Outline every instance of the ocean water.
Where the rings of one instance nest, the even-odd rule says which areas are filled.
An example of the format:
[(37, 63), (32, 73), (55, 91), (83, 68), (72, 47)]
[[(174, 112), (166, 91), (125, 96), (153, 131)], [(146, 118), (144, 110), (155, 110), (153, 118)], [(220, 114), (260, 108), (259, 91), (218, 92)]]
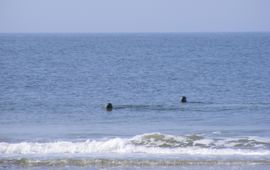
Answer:
[[(270, 33), (173, 33), (111, 34), (0, 34), (0, 169), (118, 169), (201, 169), (270, 169)], [(114, 110), (106, 112), (105, 105), (111, 101)], [(187, 103), (180, 103), (181, 96), (187, 96)]]

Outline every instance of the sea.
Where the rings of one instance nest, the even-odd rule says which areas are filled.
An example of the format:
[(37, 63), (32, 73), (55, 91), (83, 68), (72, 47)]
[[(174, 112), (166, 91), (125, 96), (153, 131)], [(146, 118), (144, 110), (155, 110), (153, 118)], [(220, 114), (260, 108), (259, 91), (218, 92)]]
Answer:
[[(0, 33), (0, 169), (23, 170), (82, 170), (86, 169), (95, 170), (161, 170), (165, 169), (206, 170), (210, 169), (225, 170), (259, 170), (270, 169), (270, 33), (265, 32), (257, 33), (252, 33), (24, 33)], [(106, 110), (107, 103), (112, 103), (114, 109)], [(187, 102), (181, 103), (181, 96), (186, 96)]]

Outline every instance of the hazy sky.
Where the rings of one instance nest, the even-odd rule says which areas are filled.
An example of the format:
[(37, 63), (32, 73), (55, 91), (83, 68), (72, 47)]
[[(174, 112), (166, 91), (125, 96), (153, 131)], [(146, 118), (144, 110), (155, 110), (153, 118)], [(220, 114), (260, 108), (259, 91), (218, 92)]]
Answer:
[(250, 31), (270, 31), (270, 0), (0, 0), (0, 32), (213, 32)]

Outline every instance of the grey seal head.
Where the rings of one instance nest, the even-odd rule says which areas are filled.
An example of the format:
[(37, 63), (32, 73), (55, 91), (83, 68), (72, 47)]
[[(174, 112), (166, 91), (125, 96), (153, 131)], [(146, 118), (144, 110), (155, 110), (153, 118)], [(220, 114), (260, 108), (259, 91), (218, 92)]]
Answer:
[(106, 106), (106, 110), (108, 111), (112, 111), (113, 107), (111, 103), (108, 103)]
[(186, 96), (182, 96), (181, 101), (182, 103), (186, 103), (187, 101)]

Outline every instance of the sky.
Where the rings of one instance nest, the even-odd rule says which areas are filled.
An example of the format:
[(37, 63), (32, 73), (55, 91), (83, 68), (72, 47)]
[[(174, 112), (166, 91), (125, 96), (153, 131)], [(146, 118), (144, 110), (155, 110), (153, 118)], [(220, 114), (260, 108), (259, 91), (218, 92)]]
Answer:
[(0, 0), (0, 32), (21, 32), (25, 33), (30, 32), (120, 32), (262, 32), (270, 32), (270, 0)]

